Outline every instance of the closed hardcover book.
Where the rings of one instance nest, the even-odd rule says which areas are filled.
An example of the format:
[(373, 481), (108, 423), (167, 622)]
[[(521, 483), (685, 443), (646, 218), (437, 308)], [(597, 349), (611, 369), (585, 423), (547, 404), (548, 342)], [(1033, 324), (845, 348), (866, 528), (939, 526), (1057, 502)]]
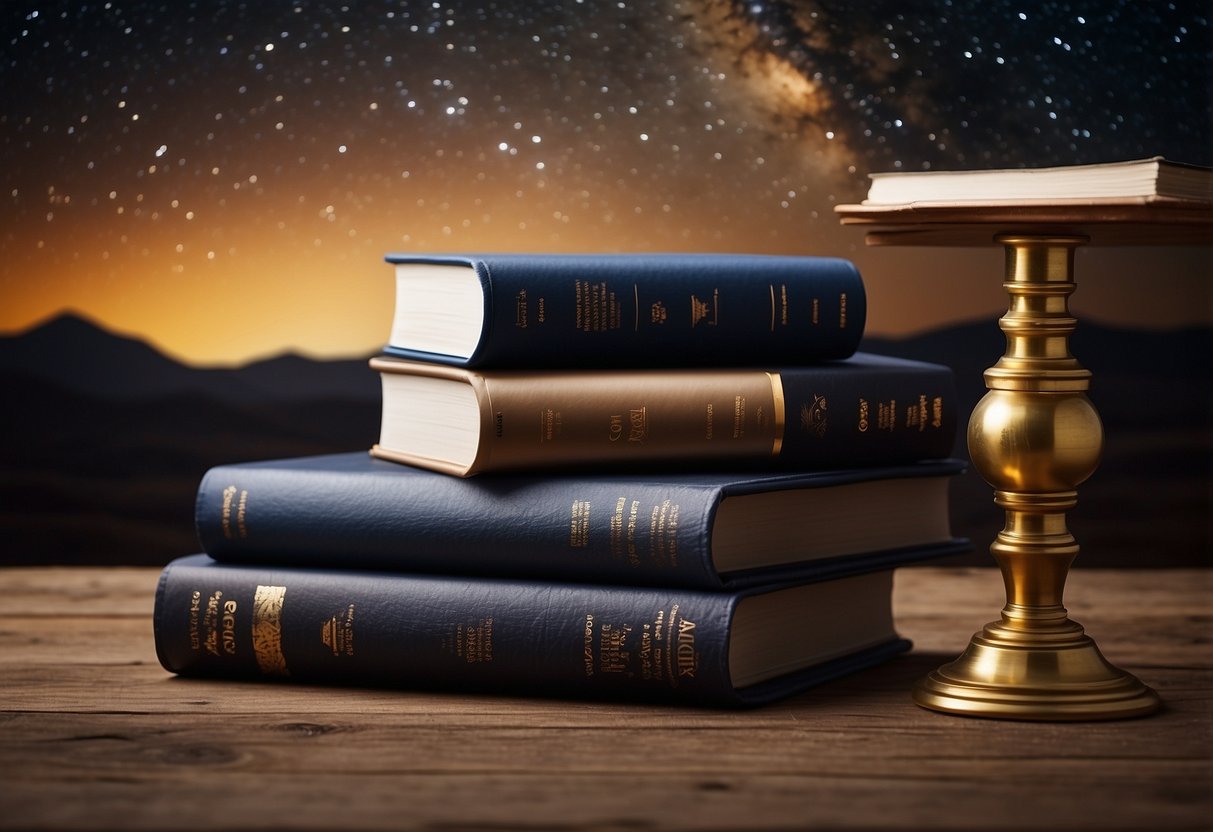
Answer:
[(963, 463), (951, 459), (897, 467), (814, 473), (673, 473), (536, 476), (504, 475), (464, 479), (376, 459), (363, 452), (223, 465), (207, 471), (198, 489), (195, 518), (202, 549), (222, 562), (353, 568), (625, 584), (667, 585), (716, 590), (779, 580), (816, 578), (922, 558), (924, 548), (940, 554), (967, 548), (967, 541), (952, 539), (949, 520), (948, 485)]
[(475, 255), (388, 255), (396, 273), (396, 302), (387, 352), (399, 357), (473, 367), (548, 367), (709, 366), (805, 362), (849, 356), (856, 350), (865, 325), (866, 302), (862, 280), (853, 263), (837, 258), (791, 256), (699, 254), (483, 254)]
[(786, 368), (482, 371), (380, 357), (370, 360), (382, 379), (381, 434), (373, 452), (382, 457), (459, 476), (488, 472), (597, 467), (639, 468), (657, 463), (716, 467), (738, 465), (817, 469), (897, 464), (951, 454), (959, 416), (952, 370), (940, 365), (859, 353), (846, 360)]
[(156, 595), (153, 620), (157, 656), (166, 670), (187, 676), (288, 679), (316, 682), (597, 697), (661, 699), (699, 705), (755, 705), (794, 693), (813, 684), (879, 661), (909, 647), (894, 631), (891, 605), (892, 571), (886, 570), (822, 582), (726, 593), (677, 589), (635, 588), (221, 564), (202, 554), (173, 561), (163, 571)]

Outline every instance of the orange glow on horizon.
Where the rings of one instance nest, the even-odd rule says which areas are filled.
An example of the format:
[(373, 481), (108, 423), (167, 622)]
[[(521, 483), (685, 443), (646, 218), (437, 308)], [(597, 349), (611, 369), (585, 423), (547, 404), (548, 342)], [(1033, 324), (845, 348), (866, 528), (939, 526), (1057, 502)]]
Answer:
[(250, 207), (227, 211), (220, 226), (182, 218), (121, 217), (119, 223), (76, 223), (71, 212), (63, 210), (41, 233), (23, 233), (0, 277), (0, 331), (18, 332), (65, 311), (74, 311), (114, 331), (144, 338), (176, 359), (200, 365), (233, 365), (290, 351), (322, 359), (366, 355), (381, 347), (389, 329), (394, 290), (392, 272), (382, 257), (391, 251), (753, 251), (769, 253), (817, 252), (841, 257), (831, 217), (810, 230), (822, 240), (815, 244), (799, 232), (800, 217), (789, 209), (778, 225), (734, 199), (721, 206), (706, 198), (692, 199), (696, 214), (657, 205), (619, 214), (601, 205), (568, 205), (555, 193), (491, 198), (470, 188), (462, 197), (452, 193), (430, 212), (428, 199), (411, 211), (387, 211), (378, 216), (354, 216), (323, 206), (272, 203), (263, 214)]
[[(325, 245), (293, 251), (257, 250), (208, 262), (199, 258), (183, 260), (172, 257), (137, 257), (89, 266), (79, 257), (68, 270), (49, 264), (27, 275), (5, 270), (0, 332), (17, 333), (64, 312), (75, 312), (121, 334), (144, 339), (177, 360), (201, 366), (229, 366), (291, 352), (319, 359), (359, 357), (380, 349), (387, 335), (394, 298), (391, 267), (383, 262), (383, 253), (404, 248), (375, 244), (374, 240), (356, 250), (335, 251)], [(869, 296), (868, 333), (899, 338), (964, 320), (994, 320), (1007, 306), (1000, 279), (1002, 257), (998, 250), (865, 249), (853, 244), (848, 250), (822, 252), (854, 258), (864, 274)], [(1127, 327), (1163, 329), (1210, 324), (1213, 314), (1208, 277), (1208, 253), (1199, 249), (1139, 250), (1079, 250), (1078, 287), (1070, 305), (1082, 320)], [(1165, 270), (1168, 291), (1153, 294), (1154, 303), (1141, 305), (1140, 274)], [(594, 251), (595, 234), (562, 236), (563, 247), (548, 245), (545, 250)], [(692, 240), (685, 250), (743, 250), (735, 239)], [(524, 250), (518, 239), (486, 234), (480, 250)], [(805, 253), (773, 246), (766, 253)]]

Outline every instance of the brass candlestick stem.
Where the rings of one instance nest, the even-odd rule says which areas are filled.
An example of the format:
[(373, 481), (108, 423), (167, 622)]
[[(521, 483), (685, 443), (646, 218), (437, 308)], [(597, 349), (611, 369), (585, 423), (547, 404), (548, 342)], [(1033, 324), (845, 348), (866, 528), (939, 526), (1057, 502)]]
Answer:
[(1081, 720), (1122, 718), (1149, 714), (1161, 705), (1157, 695), (1135, 677), (1111, 665), (1062, 605), (1063, 586), (1078, 547), (1066, 524), (1066, 512), (1076, 505), (1076, 487), (1094, 472), (1102, 453), (1103, 435), (1099, 416), (1087, 396), (1091, 374), (1070, 354), (1068, 339), (1077, 324), (1067, 308), (1073, 289), (1073, 251), (1087, 240), (1080, 236), (1009, 235), (996, 238), (1006, 250), (1006, 289), (1011, 298), (1008, 311), (999, 323), (1007, 338), (1006, 354), (984, 374), (988, 392), (971, 415), (967, 441), (974, 466), (995, 490), (995, 502), (1006, 511), (1006, 525), (990, 548), (1003, 573), (1007, 599), (1000, 620), (987, 624), (958, 659), (929, 674), (914, 689), (914, 700), (924, 707), (963, 715), (1034, 720)]

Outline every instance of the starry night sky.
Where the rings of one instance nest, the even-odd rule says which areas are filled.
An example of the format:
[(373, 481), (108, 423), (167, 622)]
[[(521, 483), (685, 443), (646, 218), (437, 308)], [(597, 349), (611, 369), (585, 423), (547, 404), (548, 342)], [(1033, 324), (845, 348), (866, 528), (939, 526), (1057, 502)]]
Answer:
[[(869, 171), (1088, 163), (1149, 156), (1213, 165), (1210, 12), (1208, 2), (1009, 2), (653, 0), (534, 2), (110, 2), (5, 2), (0, 13), (0, 175), (4, 179), (0, 237), (0, 331), (17, 331), (68, 308), (122, 331), (142, 335), (178, 357), (204, 363), (240, 361), (289, 349), (320, 356), (365, 354), (383, 343), (392, 303), (387, 251), (516, 250), (582, 251), (680, 250), (831, 254), (856, 258), (870, 286), (872, 332), (907, 332), (1004, 308), (996, 251), (958, 252), (941, 267), (938, 252), (865, 250), (858, 232), (839, 228), (832, 205), (862, 199)], [(1163, 263), (1155, 252), (1081, 253), (1103, 286), (1078, 292), (1075, 309), (1116, 322), (1162, 326), (1210, 319), (1208, 254), (1190, 249), (1165, 252), (1173, 283), (1139, 319), (1138, 273)]]

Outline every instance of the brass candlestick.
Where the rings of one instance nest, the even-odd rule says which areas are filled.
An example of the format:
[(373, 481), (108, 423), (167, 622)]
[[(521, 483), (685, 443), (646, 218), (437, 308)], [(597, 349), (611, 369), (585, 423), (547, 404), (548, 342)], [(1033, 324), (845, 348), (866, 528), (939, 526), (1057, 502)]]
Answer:
[(1072, 291), (1074, 250), (1088, 240), (1082, 236), (1040, 235), (997, 236), (1006, 251), (1006, 289), (1011, 298), (1008, 311), (999, 323), (1007, 338), (1006, 354), (984, 374), (988, 392), (973, 412), (968, 429), (968, 444), (973, 464), (995, 491), (995, 502), (1006, 511), (1006, 525), (990, 548), (1003, 573), (1008, 600), (999, 620), (986, 625), (959, 658), (926, 676), (914, 689), (914, 701), (927, 708), (973, 716), (1041, 720), (1081, 720), (1123, 718), (1148, 714), (1160, 706), (1159, 697), (1135, 677), (1111, 665), (1062, 605), (1064, 582), (1079, 547), (1067, 529), (1065, 513), (1076, 504), (1076, 487), (1094, 472), (1102, 453), (1103, 433), (1098, 414), (1087, 396), (1091, 375), (1069, 352), (1068, 338), (1077, 324), (1067, 308)]

